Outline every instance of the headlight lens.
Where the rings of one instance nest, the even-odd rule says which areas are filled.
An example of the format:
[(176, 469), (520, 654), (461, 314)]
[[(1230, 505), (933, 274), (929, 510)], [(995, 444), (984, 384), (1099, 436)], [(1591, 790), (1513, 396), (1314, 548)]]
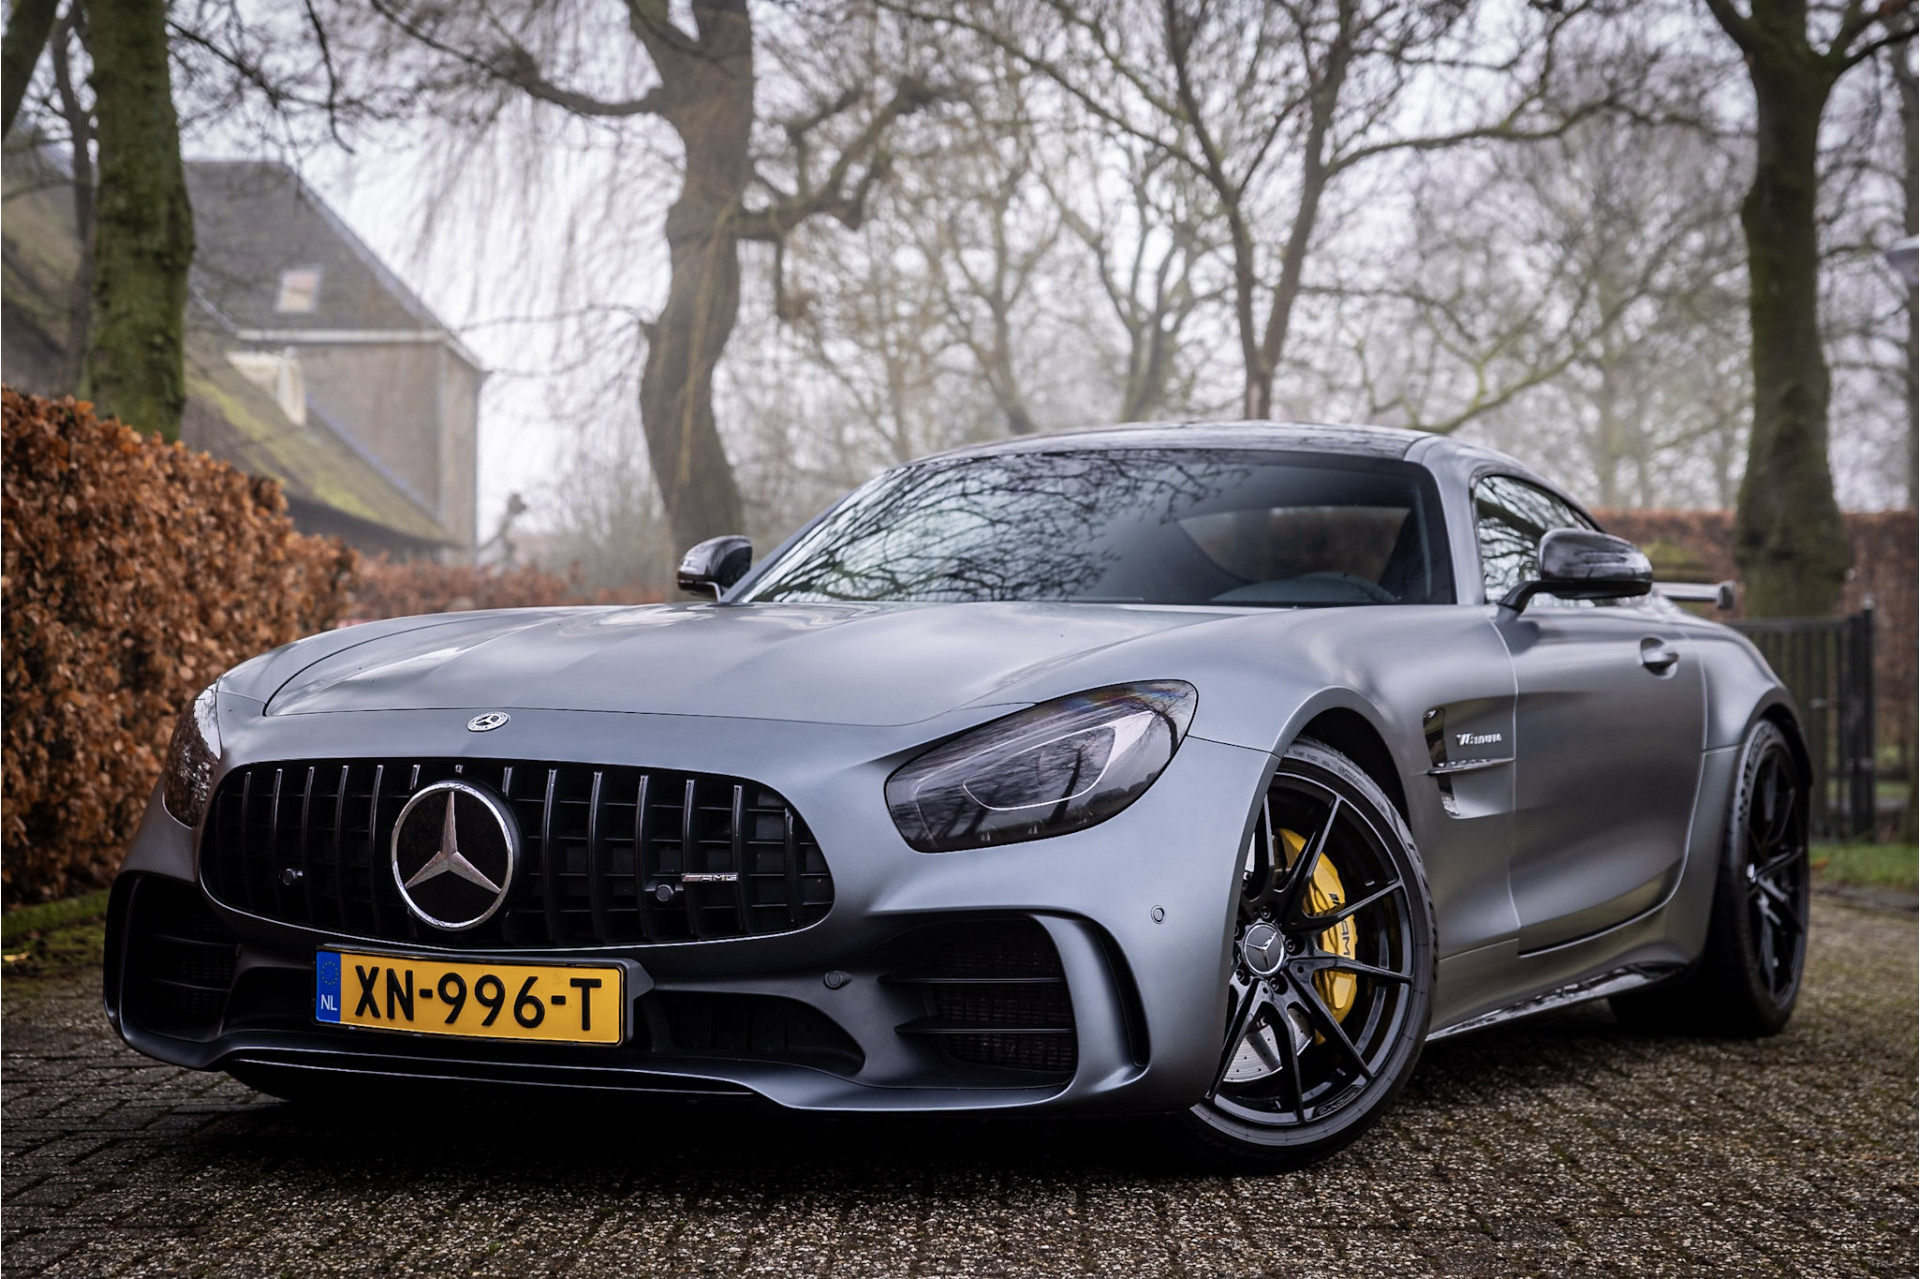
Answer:
[(165, 807), (175, 819), (190, 827), (197, 826), (206, 811), (210, 797), (213, 772), (221, 751), (215, 711), (215, 688), (209, 685), (182, 711), (175, 725), (164, 766), (162, 795)]
[(909, 845), (922, 852), (943, 852), (1049, 837), (1088, 827), (1114, 816), (1135, 801), (1166, 768), (1190, 724), (1197, 702), (1197, 690), (1181, 681), (1152, 681), (1097, 689), (1048, 702), (978, 728), (902, 766), (888, 781), (885, 792), (892, 816)]

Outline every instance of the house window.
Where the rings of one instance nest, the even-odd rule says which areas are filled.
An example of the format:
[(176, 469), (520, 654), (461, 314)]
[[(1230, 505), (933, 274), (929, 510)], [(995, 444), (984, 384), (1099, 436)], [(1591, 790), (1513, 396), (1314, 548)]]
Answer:
[(316, 310), (322, 272), (320, 267), (301, 267), (284, 270), (280, 275), (275, 310), (282, 313), (311, 313)]
[(303, 373), (295, 351), (289, 348), (280, 352), (234, 350), (227, 353), (227, 359), (243, 375), (273, 398), (288, 418), (295, 423), (304, 424), (306, 417), (306, 398)]

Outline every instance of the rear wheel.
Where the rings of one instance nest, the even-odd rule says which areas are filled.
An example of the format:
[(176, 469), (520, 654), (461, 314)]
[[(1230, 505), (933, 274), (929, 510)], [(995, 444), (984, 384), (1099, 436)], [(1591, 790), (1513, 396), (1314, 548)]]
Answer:
[(1273, 779), (1245, 857), (1234, 935), (1227, 1017), (1216, 1072), (1203, 1100), (1172, 1120), (1178, 1137), (1217, 1164), (1258, 1171), (1294, 1167), (1322, 1158), (1350, 1143), (1375, 1122), (1411, 1072), (1428, 1028), (1434, 969), (1433, 919), (1422, 870), (1403, 820), (1375, 783), (1345, 756), (1305, 738), (1289, 749)]
[(1807, 851), (1809, 804), (1801, 771), (1783, 730), (1764, 720), (1748, 732), (1735, 781), (1707, 939), (1699, 967), (1682, 982), (1610, 999), (1619, 1019), (1634, 1028), (1719, 1033), (1753, 1038), (1778, 1033), (1789, 1021), (1799, 992), (1806, 951), (1810, 881)]

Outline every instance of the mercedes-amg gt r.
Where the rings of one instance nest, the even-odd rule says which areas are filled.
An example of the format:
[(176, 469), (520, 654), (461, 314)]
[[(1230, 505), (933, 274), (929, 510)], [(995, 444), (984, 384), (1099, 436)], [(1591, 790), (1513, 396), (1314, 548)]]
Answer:
[(1386, 429), (1229, 423), (1126, 427), (988, 443), (891, 469), (828, 510), (757, 565), (743, 537), (701, 543), (680, 568), (698, 603), (468, 612), (375, 622), (309, 637), (234, 667), (187, 708), (111, 901), (105, 999), (117, 1031), (140, 1052), (294, 1097), (418, 1078), (751, 1097), (809, 1111), (1045, 1110), (1160, 1114), (1177, 1138), (1241, 1167), (1293, 1166), (1344, 1146), (1382, 1113), (1428, 1041), (1574, 1001), (1608, 997), (1623, 1018), (1764, 1036), (1786, 1023), (1806, 950), (1808, 769), (1792, 701), (1749, 643), (1665, 599), (1640, 551), (1604, 533), (1568, 495), (1505, 456), (1446, 438)]

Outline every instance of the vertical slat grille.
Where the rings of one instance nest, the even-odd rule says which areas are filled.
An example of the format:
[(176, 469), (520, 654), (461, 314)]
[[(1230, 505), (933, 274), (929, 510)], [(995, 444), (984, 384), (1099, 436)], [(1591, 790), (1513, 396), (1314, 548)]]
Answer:
[[(834, 898), (830, 871), (807, 826), (779, 794), (746, 779), (658, 770), (502, 761), (333, 761), (257, 765), (228, 774), (215, 796), (203, 844), (202, 878), (216, 900), (255, 914), (348, 935), (465, 948), (543, 948), (656, 943), (764, 935), (802, 928), (824, 917)], [(507, 903), (492, 919), (466, 932), (444, 932), (419, 923), (405, 907), (389, 862), (392, 829), (412, 793), (454, 775), (500, 793), (514, 813), (522, 837), (519, 869)]]

